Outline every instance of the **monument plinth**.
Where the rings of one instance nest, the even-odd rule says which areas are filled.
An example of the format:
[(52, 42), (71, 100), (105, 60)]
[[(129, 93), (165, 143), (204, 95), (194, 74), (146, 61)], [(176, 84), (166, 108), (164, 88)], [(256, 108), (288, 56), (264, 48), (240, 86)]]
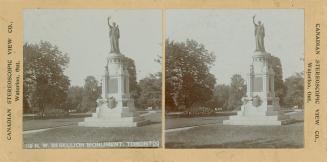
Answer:
[(117, 25), (111, 26), (108, 18), (108, 23), (110, 28), (110, 32), (109, 34), (111, 42), (111, 51), (106, 59), (106, 64), (102, 81), (101, 85), (102, 89), (101, 97), (97, 101), (97, 105), (96, 112), (92, 113), (92, 117), (85, 118), (83, 122), (78, 123), (79, 126), (92, 127), (134, 127), (144, 125), (149, 122), (142, 117), (135, 111), (134, 102), (130, 95), (129, 90), (129, 75), (125, 61), (126, 59), (124, 55), (120, 53), (118, 44), (119, 34), (119, 30)]
[(274, 85), (274, 71), (271, 64), (271, 54), (265, 51), (264, 46), (263, 40), (264, 36), (264, 27), (259, 20), (259, 24), (255, 24), (253, 17), (253, 21), (255, 25), (256, 49), (252, 57), (252, 63), (250, 66), (250, 71), (248, 75), (247, 82), (247, 91), (246, 96), (242, 98), (243, 104), (240, 111), (238, 111), (236, 116), (230, 116), (228, 120), (224, 120), (222, 124), (229, 125), (279, 125), (286, 124), (292, 121), (287, 115), (280, 111), (279, 98), (275, 96)]

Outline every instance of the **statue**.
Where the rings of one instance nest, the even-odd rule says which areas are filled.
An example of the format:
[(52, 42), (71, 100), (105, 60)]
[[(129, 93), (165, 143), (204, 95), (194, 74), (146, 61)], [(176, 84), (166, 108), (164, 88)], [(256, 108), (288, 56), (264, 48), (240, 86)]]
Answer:
[(110, 29), (109, 33), (110, 43), (111, 51), (109, 52), (114, 53), (120, 54), (119, 46), (119, 42), (120, 34), (118, 25), (117, 25), (114, 21), (112, 26), (110, 23), (110, 18), (112, 17), (108, 17), (108, 21), (109, 31)]
[(255, 14), (253, 17), (253, 23), (255, 27), (255, 36), (256, 46), (256, 50), (254, 51), (260, 51), (264, 52), (265, 51), (264, 44), (264, 40), (265, 32), (263, 24), (262, 25), (261, 21), (258, 21), (258, 24), (255, 23)]

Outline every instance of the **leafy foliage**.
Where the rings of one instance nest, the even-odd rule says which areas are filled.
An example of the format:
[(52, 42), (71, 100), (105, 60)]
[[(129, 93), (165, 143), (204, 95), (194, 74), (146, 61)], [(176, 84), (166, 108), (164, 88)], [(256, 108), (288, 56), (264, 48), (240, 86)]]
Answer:
[(275, 74), (274, 79), (274, 88), (276, 97), (279, 97), (280, 99), (280, 105), (284, 105), (284, 99), (283, 101), (286, 92), (286, 88), (284, 84), (283, 78), (283, 74), (281, 62), (279, 58), (274, 56), (271, 56), (271, 64)]
[(82, 112), (93, 111), (96, 107), (96, 100), (100, 97), (101, 93), (101, 89), (98, 85), (98, 82), (94, 76), (87, 76), (85, 80), (85, 81), (83, 89), (83, 96), (81, 106), (81, 110)]
[(48, 42), (42, 41), (38, 44), (31, 44), (25, 43), (23, 47), (24, 73), (24, 79), (23, 83), (24, 89), (24, 108), (30, 108), (30, 110), (23, 110), (26, 111), (41, 111), (43, 114), (46, 108), (50, 108), (61, 109), (65, 107), (64, 103), (65, 103), (67, 97), (68, 89), (70, 82), (67, 76), (63, 73), (69, 62), (69, 59), (67, 55), (59, 50), (57, 46), (52, 45)]
[(215, 82), (215, 78), (209, 71), (210, 66), (212, 65), (215, 59), (215, 55), (211, 53), (201, 44), (193, 40), (186, 40), (186, 42), (175, 42), (167, 40), (166, 41), (166, 105), (172, 109), (179, 107), (184, 107), (187, 109), (191, 107), (194, 103), (200, 104), (204, 103), (212, 97)]
[(304, 99), (304, 82), (303, 73), (296, 73), (296, 74), (289, 77), (285, 79), (286, 93), (285, 98), (285, 102), (287, 105), (288, 106), (297, 106), (301, 108), (302, 107), (303, 109)]
[(139, 98), (137, 97), (141, 94), (139, 94), (139, 88), (137, 82), (136, 69), (135, 64), (133, 59), (126, 57), (125, 58), (125, 64), (126, 64), (129, 75), (129, 89), (130, 93), (133, 98)]
[(147, 77), (139, 81), (140, 92), (140, 96), (139, 97), (136, 101), (136, 107), (145, 109), (146, 108), (150, 107), (160, 109), (161, 107), (161, 93), (162, 75), (160, 71), (159, 73), (155, 74), (151, 74)]
[(234, 74), (231, 78), (230, 90), (229, 92), (228, 105), (227, 109), (230, 110), (234, 110), (239, 108), (242, 104), (242, 100), (241, 100), (244, 95), (245, 97), (246, 91), (246, 87), (245, 82), (241, 75), (237, 74)]
[(213, 97), (211, 101), (211, 105), (208, 107), (217, 108), (221, 108), (222, 110), (226, 110), (228, 105), (228, 101), (230, 94), (230, 87), (229, 85), (221, 84), (214, 87), (214, 93)]
[(79, 86), (73, 86), (69, 88), (68, 93), (67, 101), (69, 109), (73, 110), (77, 110), (81, 111), (82, 110), (82, 106), (83, 94), (84, 94), (83, 92), (84, 88)]

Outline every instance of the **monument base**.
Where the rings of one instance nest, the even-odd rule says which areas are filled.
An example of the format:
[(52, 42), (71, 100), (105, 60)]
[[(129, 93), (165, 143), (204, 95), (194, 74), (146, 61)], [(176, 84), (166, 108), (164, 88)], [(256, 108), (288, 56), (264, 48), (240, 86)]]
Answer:
[(268, 105), (267, 102), (263, 103), (259, 106), (255, 106), (253, 105), (253, 101), (250, 101), (242, 105), (241, 110), (236, 113), (238, 114), (234, 116), (230, 116), (228, 120), (224, 120), (223, 123), (225, 125), (258, 125), (256, 126), (265, 125), (283, 125), (293, 123), (295, 120), (292, 119), (287, 115), (279, 111), (279, 105)]
[(79, 121), (78, 126), (91, 127), (137, 127), (145, 125), (146, 125), (150, 122), (147, 120), (132, 121), (136, 119), (130, 119), (112, 120), (98, 119), (86, 118), (84, 122), (80, 122)]
[(223, 123), (225, 125), (245, 125), (258, 126), (263, 125), (261, 126), (272, 125), (283, 125), (287, 124), (292, 123), (295, 121), (291, 119), (279, 119), (279, 117), (277, 116), (243, 116), (237, 115), (235, 116), (231, 116), (229, 120), (224, 120)]
[(90, 117), (85, 118), (83, 122), (79, 122), (78, 124), (79, 126), (90, 127), (136, 127), (145, 125), (149, 123), (150, 122), (149, 120), (145, 120), (144, 117), (139, 116), (137, 112), (134, 110), (127, 107), (117, 108), (112, 109), (110, 108), (105, 104), (102, 105), (97, 107), (95, 113), (92, 113), (92, 116)]

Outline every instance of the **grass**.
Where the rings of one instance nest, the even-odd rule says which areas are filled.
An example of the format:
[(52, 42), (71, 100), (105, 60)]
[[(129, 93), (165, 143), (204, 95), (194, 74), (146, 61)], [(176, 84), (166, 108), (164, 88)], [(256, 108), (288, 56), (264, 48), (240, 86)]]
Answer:
[(171, 132), (166, 134), (166, 148), (303, 148), (303, 122), (284, 126), (237, 126), (215, 125), (199, 127), (191, 129), (185, 131)]
[(45, 128), (49, 128), (61, 126), (68, 125), (77, 125), (77, 123), (82, 121), (85, 119), (83, 118), (68, 118), (64, 119), (49, 119), (41, 120), (43, 119), (33, 120), (24, 120), (23, 125), (23, 129), (24, 131), (28, 130), (32, 130)]
[(161, 141), (161, 112), (157, 112), (144, 117), (152, 122), (151, 124), (140, 127), (124, 128), (104, 128), (82, 127), (77, 126), (77, 122), (82, 120), (82, 118), (74, 119), (51, 119), (47, 120), (27, 121), (27, 123), (24, 123), (24, 130), (39, 128), (53, 127), (58, 125), (73, 124), (69, 126), (51, 129), (43, 132), (33, 133), (23, 135), (24, 144), (35, 143), (69, 143), (108, 142), (125, 142), (148, 141)]
[(222, 123), (223, 119), (224, 120), (229, 118), (226, 116), (222, 117), (213, 116), (209, 117), (188, 117), (176, 118), (172, 118), (166, 117), (166, 122), (165, 129), (170, 129), (184, 127), (197, 125), (214, 124), (218, 124)]
[(298, 113), (291, 116), (299, 121), (293, 124), (278, 126), (241, 126), (223, 125), (221, 124), (225, 117), (216, 117), (216, 121), (213, 117), (207, 118), (201, 118), (197, 119), (191, 118), (170, 119), (174, 121), (168, 121), (168, 127), (173, 128), (180, 126), (187, 126), (194, 125), (194, 120), (201, 120), (202, 124), (210, 124), (215, 122), (218, 124), (207, 125), (193, 128), (186, 130), (171, 132), (166, 133), (165, 139), (166, 143), (166, 148), (302, 148), (304, 140), (303, 119), (303, 113)]
[(159, 140), (161, 135), (160, 124), (153, 124), (141, 127), (125, 128), (92, 128), (73, 126), (52, 129), (44, 132), (27, 134), (24, 135), (24, 143), (40, 143), (45, 142), (43, 143), (73, 142), (71, 143), (78, 142), (121, 142), (136, 141)]

